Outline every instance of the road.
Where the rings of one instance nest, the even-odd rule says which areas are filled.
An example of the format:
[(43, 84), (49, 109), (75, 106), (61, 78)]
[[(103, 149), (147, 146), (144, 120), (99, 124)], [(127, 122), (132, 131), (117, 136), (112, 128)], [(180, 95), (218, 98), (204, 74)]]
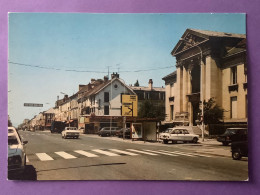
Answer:
[(26, 146), (27, 162), (27, 169), (22, 179), (47, 180), (197, 180), (230, 181), (239, 181), (248, 179), (248, 163), (247, 158), (239, 161), (232, 160), (230, 156), (223, 157), (208, 153), (205, 155), (203, 146), (198, 147), (191, 144), (166, 144), (137, 142), (128, 140), (125, 141), (121, 139), (112, 137), (100, 137), (96, 135), (81, 135), (79, 139), (62, 139), (60, 134), (52, 134), (48, 131), (39, 131), (35, 132), (21, 131), (19, 132), (23, 139), (29, 141)]

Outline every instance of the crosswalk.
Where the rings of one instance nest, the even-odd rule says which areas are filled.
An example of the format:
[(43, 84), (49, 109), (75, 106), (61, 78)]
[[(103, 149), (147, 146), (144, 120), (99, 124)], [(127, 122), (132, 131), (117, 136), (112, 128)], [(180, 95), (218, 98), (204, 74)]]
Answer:
[(178, 151), (156, 150), (149, 150), (145, 149), (141, 150), (135, 149), (127, 149), (123, 150), (115, 149), (92, 149), (94, 150), (90, 150), (86, 151), (84, 150), (64, 151), (60, 151), (47, 153), (43, 153), (27, 154), (27, 157), (26, 162), (37, 161), (51, 161), (61, 159), (68, 159), (87, 158), (91, 158), (96, 157), (94, 158), (105, 156), (113, 157), (124, 156), (134, 156), (141, 155), (156, 156), (160, 156), (164, 155), (174, 157), (180, 157), (182, 156), (195, 158), (198, 157), (214, 157), (212, 156), (203, 154), (186, 152)]

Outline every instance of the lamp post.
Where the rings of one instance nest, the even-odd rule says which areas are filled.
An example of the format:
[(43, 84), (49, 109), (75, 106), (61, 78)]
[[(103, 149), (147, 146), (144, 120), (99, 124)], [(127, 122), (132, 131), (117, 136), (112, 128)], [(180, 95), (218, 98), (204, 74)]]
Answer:
[[(205, 130), (204, 123), (204, 87), (203, 89), (204, 83), (203, 84), (204, 80), (202, 79), (201, 80), (201, 102), (202, 118), (202, 141), (204, 141), (204, 130), (205, 132), (204, 128)], [(192, 45), (192, 43), (191, 43), (186, 40), (182, 38), (180, 40), (187, 43), (193, 47), (193, 46), (198, 48), (200, 52), (200, 58), (201, 74), (201, 78), (202, 78), (203, 72), (202, 73), (203, 59), (203, 53), (201, 47), (197, 45)]]

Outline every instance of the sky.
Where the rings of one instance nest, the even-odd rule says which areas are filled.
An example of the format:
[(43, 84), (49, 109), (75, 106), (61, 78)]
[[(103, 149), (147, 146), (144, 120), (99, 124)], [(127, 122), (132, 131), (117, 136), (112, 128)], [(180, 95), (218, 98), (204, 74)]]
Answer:
[[(175, 59), (171, 54), (171, 52), (187, 28), (242, 34), (246, 34), (246, 14), (98, 14), (76, 13), (9, 13), (8, 78), (8, 113), (14, 126), (18, 126), (25, 118), (30, 119), (39, 113), (55, 106), (58, 95), (61, 100), (65, 94), (72, 95), (77, 93), (79, 84), (88, 84), (92, 78), (99, 79), (113, 72), (118, 72), (121, 78), (129, 85), (139, 81), (140, 86), (147, 86), (149, 79), (153, 79), (153, 86), (158, 87), (166, 86), (162, 78), (175, 70)], [(24, 103), (36, 103), (43, 104), (43, 107), (24, 107)]]

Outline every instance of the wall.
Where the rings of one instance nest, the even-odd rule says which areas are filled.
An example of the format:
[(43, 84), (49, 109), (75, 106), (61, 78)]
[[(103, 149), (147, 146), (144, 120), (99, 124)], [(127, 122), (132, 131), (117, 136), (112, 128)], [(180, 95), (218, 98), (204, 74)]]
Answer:
[(238, 91), (233, 91), (229, 92), (228, 86), (230, 86), (231, 82), (231, 69), (229, 68), (223, 69), (222, 72), (223, 83), (222, 86), (222, 92), (223, 96), (222, 103), (222, 107), (228, 112), (224, 112), (224, 120), (230, 119), (231, 111), (230, 113), (231, 104), (230, 106), (231, 101), (232, 100), (230, 100), (232, 96), (237, 96), (237, 119), (243, 119), (247, 118), (246, 113), (246, 100), (247, 90), (248, 89), (244, 90), (243, 85), (245, 83), (246, 77), (245, 79), (244, 68), (244, 64), (239, 64), (237, 67), (237, 75)]

